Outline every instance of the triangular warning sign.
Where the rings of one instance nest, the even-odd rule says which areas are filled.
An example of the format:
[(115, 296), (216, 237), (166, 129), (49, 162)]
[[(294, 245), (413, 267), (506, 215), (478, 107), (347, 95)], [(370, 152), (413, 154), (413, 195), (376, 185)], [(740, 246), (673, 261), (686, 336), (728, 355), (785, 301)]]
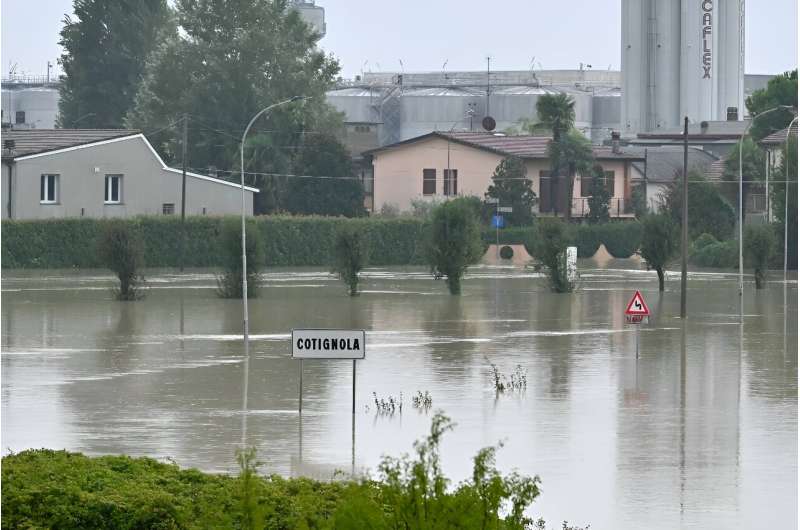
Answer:
[(649, 309), (646, 304), (640, 292), (637, 290), (633, 297), (629, 302), (625, 311), (625, 315), (630, 315), (649, 316), (650, 314)]

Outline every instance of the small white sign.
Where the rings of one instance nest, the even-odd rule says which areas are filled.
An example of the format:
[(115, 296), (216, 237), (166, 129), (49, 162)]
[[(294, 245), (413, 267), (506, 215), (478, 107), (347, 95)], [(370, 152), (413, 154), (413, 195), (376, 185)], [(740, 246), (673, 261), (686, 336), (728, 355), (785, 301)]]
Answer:
[(498, 211), (504, 213), (509, 213), (513, 212), (513, 208), (509, 206), (504, 207), (502, 206), (497, 208)]
[(293, 329), (292, 334), (292, 358), (301, 359), (365, 359), (365, 330), (306, 329)]
[(567, 277), (570, 282), (577, 280), (577, 247), (567, 247), (566, 252), (566, 257)]

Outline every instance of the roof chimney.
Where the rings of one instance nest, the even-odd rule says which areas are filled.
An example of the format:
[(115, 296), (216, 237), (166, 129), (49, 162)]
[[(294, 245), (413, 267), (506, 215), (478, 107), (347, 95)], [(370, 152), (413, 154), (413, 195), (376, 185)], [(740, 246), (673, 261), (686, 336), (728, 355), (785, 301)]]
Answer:
[(612, 131), (611, 136), (612, 153), (618, 154), (621, 153), (620, 144), (620, 133), (616, 131)]
[(738, 108), (736, 107), (728, 107), (727, 110), (727, 121), (738, 121)]
[(709, 125), (708, 121), (702, 121), (700, 124), (701, 130), (701, 134), (704, 134), (708, 132)]

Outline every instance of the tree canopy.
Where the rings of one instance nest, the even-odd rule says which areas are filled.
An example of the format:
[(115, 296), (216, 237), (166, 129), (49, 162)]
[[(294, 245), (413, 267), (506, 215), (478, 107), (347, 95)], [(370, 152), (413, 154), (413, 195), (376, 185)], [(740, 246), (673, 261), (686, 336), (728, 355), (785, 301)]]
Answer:
[[(517, 157), (508, 157), (503, 159), (496, 168), (492, 177), (492, 183), (485, 194), (486, 198), (494, 198), (499, 200), (501, 206), (512, 206), (512, 212), (504, 215), (510, 226), (528, 226), (532, 224), (534, 216), (533, 209), (537, 202), (537, 198), (532, 189), (532, 182), (527, 176), (527, 169), (523, 160)], [(493, 206), (490, 210), (495, 211)]]
[(538, 98), (536, 105), (536, 109), (541, 125), (551, 130), (555, 141), (559, 140), (561, 136), (569, 131), (573, 128), (575, 120), (575, 102), (572, 97), (564, 93), (559, 92), (555, 94), (545, 94)]
[(459, 198), (442, 203), (434, 209), (427, 231), (425, 250), (427, 259), (434, 276), (445, 276), (450, 294), (457, 295), (461, 293), (461, 279), (469, 266), (477, 262), (483, 254), (483, 247), (480, 234), (479, 213), (474, 202), (466, 198)]
[(65, 15), (59, 43), (65, 50), (58, 61), (65, 74), (61, 77), (58, 125), (67, 128), (122, 128), (124, 117), (131, 107), (142, 79), (147, 58), (172, 25), (172, 16), (166, 0), (132, 0), (128, 1), (90, 0), (73, 0), (74, 17)]
[[(150, 57), (141, 88), (126, 122), (129, 126), (152, 131), (151, 140), (167, 160), (175, 160), (175, 132), (170, 128), (186, 112), (190, 117), (189, 157), (191, 166), (197, 168), (212, 167), (238, 169), (241, 136), (246, 125), (257, 112), (270, 105), (298, 95), (311, 98), (276, 108), (259, 119), (250, 130), (245, 147), (245, 167), (254, 173), (287, 174), (306, 163), (297, 160), (313, 154), (306, 148), (308, 133), (333, 135), (342, 125), (340, 115), (325, 102), (324, 96), (339, 72), (339, 63), (317, 47), (318, 36), (284, 0), (253, 1), (249, 0), (177, 0), (175, 8), (178, 27)], [(259, 179), (250, 175), (249, 181), (265, 187), (262, 202), (256, 206), (258, 213), (280, 209), (281, 205), (270, 199), (285, 196), (284, 182), (279, 179)]]
[[(790, 72), (786, 72), (770, 79), (766, 88), (754, 91), (752, 95), (747, 98), (746, 106), (750, 114), (754, 116), (780, 105), (787, 105), (797, 109), (798, 103), (798, 86), (797, 69)], [(789, 109), (775, 111), (753, 121), (749, 132), (757, 141), (776, 131), (786, 128), (793, 118), (793, 114)]]
[(680, 239), (676, 224), (667, 213), (646, 215), (642, 220), (643, 232), (640, 253), (647, 263), (647, 268), (656, 270), (659, 281), (659, 291), (664, 291), (665, 267), (675, 254)]

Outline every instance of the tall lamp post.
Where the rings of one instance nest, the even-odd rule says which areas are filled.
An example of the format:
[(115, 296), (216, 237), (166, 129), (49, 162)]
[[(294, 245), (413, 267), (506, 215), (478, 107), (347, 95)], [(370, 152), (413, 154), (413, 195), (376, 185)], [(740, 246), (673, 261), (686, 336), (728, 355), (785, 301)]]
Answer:
[(737, 223), (738, 223), (739, 255), (739, 295), (743, 297), (743, 226), (744, 222), (743, 197), (743, 174), (742, 165), (743, 157), (742, 155), (743, 149), (742, 149), (744, 138), (753, 122), (757, 119), (769, 113), (782, 109), (787, 109), (794, 110), (793, 107), (785, 105), (779, 105), (753, 116), (746, 126), (740, 137), (739, 148), (739, 207)]
[(785, 180), (784, 184), (785, 188), (785, 195), (784, 200), (785, 204), (784, 219), (784, 249), (783, 274), (784, 290), (786, 285), (787, 277), (788, 251), (788, 213), (789, 191), (789, 161), (788, 157), (790, 156), (788, 143), (792, 126), (797, 122), (798, 118), (796, 115), (788, 127), (785, 143), (786, 147), (786, 158), (784, 162), (786, 170), (785, 173)]
[(248, 315), (247, 278), (246, 235), (245, 216), (246, 218), (246, 201), (244, 179), (245, 172), (244, 157), (245, 138), (251, 127), (260, 116), (275, 108), (289, 103), (308, 98), (304, 96), (293, 96), (292, 98), (273, 104), (263, 109), (253, 116), (243, 133), (240, 146), (241, 190), (241, 206), (242, 210), (241, 215), (242, 251), (242, 288), (243, 310), (243, 327), (244, 347), (245, 357), (249, 356), (249, 338)]

